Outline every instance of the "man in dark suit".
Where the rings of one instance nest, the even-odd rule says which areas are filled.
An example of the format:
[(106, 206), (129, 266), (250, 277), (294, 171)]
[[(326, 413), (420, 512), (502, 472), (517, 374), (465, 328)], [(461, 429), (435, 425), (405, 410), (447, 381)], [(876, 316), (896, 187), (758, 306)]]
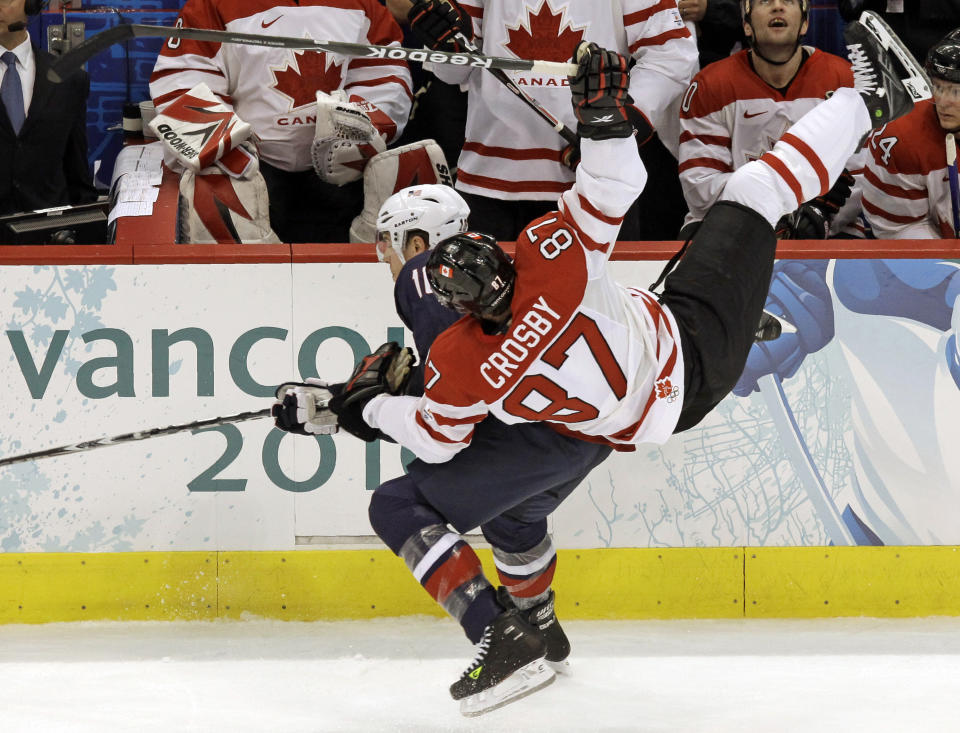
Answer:
[(89, 91), (89, 76), (82, 70), (56, 86), (47, 79), (47, 71), (54, 57), (49, 53), (31, 45), (26, 26), (27, 15), (40, 12), (42, 0), (4, 0), (0, 5), (0, 169), (0, 214), (95, 201), (97, 197), (87, 161), (86, 102)]

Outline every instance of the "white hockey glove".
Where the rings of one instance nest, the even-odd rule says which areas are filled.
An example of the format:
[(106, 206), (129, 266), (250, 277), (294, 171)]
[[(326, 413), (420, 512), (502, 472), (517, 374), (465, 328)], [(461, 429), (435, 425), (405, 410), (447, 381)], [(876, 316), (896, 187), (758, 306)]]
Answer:
[(348, 101), (346, 92), (337, 90), (329, 94), (317, 90), (317, 114), (314, 140), (312, 144), (311, 153), (314, 170), (323, 181), (337, 185), (343, 185), (359, 179), (369, 159), (386, 149), (386, 144), (368, 115), (368, 104)]
[[(166, 162), (171, 169), (198, 172), (213, 165), (246, 140), (251, 134), (251, 127), (236, 115), (230, 107), (223, 102), (202, 82), (167, 105), (148, 125), (164, 144)], [(233, 171), (239, 169), (243, 172), (242, 162), (247, 159), (234, 158), (230, 160), (228, 167)]]
[(350, 228), (349, 242), (372, 243), (376, 241), (378, 212), (387, 198), (404, 188), (414, 185), (433, 183), (453, 185), (448, 165), (440, 146), (431, 138), (379, 153), (370, 159), (364, 172), (364, 206), (361, 214), (354, 218)]
[(275, 419), (276, 427), (287, 432), (304, 435), (334, 434), (338, 432), (338, 417), (330, 410), (328, 405), (334, 394), (328, 387), (342, 387), (342, 385), (330, 385), (319, 379), (310, 378), (303, 382), (290, 382), (282, 384), (276, 390), (277, 399), (272, 406), (272, 415)]

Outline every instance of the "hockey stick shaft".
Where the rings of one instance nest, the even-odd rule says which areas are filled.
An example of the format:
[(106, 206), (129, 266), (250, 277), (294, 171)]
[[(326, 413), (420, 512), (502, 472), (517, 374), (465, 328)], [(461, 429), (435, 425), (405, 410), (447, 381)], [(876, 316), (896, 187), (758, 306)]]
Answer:
[(107, 437), (0, 459), (0, 467), (51, 457), (64, 455), (151, 438), (165, 436), (197, 429), (270, 417), (272, 407), (256, 411), (241, 413), (224, 417), (219, 417), (183, 424), (134, 432), (111, 437)]
[(958, 175), (958, 167), (955, 134), (947, 133), (946, 138), (946, 146), (947, 168), (954, 233), (954, 236), (960, 237), (960, 175)]
[[(550, 125), (568, 144), (573, 145), (577, 144), (577, 134), (568, 127), (522, 89), (501, 69), (490, 69), (491, 74), (519, 99)], [(470, 53), (478, 53), (479, 49), (474, 43), (465, 37), (463, 33), (457, 33), (456, 37)]]
[(132, 24), (120, 24), (91, 37), (60, 57), (48, 71), (48, 79), (58, 82), (80, 68), (90, 58), (114, 44), (138, 37), (159, 37), (304, 50), (322, 51), (352, 57), (439, 63), (478, 68), (527, 71), (564, 76), (576, 74), (576, 65), (555, 62), (494, 57), (470, 53), (455, 53), (391, 46), (370, 45), (333, 41), (317, 41), (310, 39), (203, 29)]

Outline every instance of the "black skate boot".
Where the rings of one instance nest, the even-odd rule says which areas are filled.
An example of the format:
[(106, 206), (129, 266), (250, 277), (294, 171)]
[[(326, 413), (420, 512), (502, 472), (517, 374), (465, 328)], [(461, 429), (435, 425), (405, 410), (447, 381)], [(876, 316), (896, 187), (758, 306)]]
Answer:
[(843, 33), (854, 75), (854, 87), (862, 96), (870, 114), (872, 127), (876, 129), (909, 112), (916, 102), (931, 98), (932, 94), (930, 83), (924, 71), (888, 25), (878, 15), (866, 10), (858, 21), (848, 24)]
[(554, 681), (555, 676), (544, 660), (546, 645), (540, 633), (524, 620), (517, 609), (510, 609), (501, 614), (485, 630), (479, 645), (477, 657), (450, 688), (451, 697), (461, 701), (460, 712), (466, 716), (480, 715), (531, 694)]
[(771, 341), (779, 338), (782, 334), (789, 333), (796, 333), (797, 328), (787, 321), (781, 316), (777, 316), (767, 310), (763, 310), (760, 321), (754, 337), (755, 342)]
[[(570, 653), (571, 647), (569, 641), (556, 616), (554, 606), (555, 594), (552, 588), (546, 600), (534, 607), (520, 611), (523, 617), (533, 626), (540, 630), (546, 644), (545, 660), (554, 671), (561, 674), (569, 674), (569, 664), (567, 660)], [(501, 586), (497, 590), (498, 601), (506, 608), (510, 609), (516, 607), (513, 599), (505, 587)]]

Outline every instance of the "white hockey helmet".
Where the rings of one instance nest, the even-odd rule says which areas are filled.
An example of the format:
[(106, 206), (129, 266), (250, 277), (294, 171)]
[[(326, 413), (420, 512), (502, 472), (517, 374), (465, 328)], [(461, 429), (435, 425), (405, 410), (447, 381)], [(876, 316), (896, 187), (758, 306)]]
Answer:
[(469, 208), (466, 202), (452, 187), (441, 184), (424, 184), (403, 189), (389, 197), (380, 208), (377, 220), (377, 253), (379, 261), (383, 261), (387, 246), (393, 247), (401, 263), (405, 261), (403, 250), (409, 234), (423, 232), (426, 236), (428, 247), (436, 245), (441, 239), (466, 231)]

